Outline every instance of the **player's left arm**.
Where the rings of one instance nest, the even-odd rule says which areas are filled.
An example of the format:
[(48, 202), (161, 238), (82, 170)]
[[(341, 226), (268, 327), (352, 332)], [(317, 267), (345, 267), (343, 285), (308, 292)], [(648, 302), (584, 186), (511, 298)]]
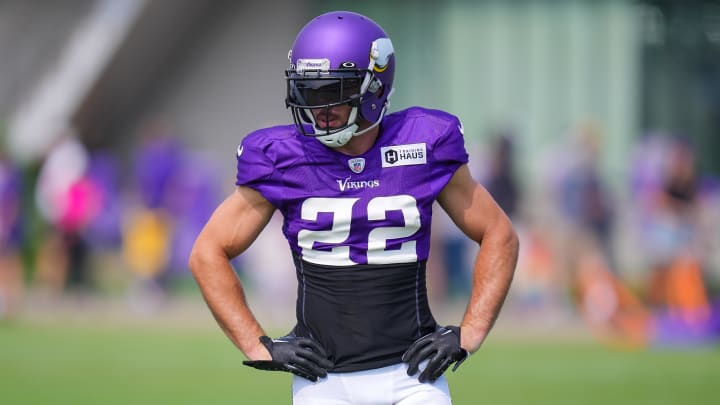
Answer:
[(517, 262), (519, 246), (518, 237), (510, 220), (485, 188), (473, 179), (467, 165), (462, 165), (455, 173), (439, 195), (438, 202), (458, 227), (471, 239), (480, 245), (474, 264), (471, 295), (460, 328), (461, 347), (472, 353), (478, 350), (490, 331), (499, 313), (509, 289)]

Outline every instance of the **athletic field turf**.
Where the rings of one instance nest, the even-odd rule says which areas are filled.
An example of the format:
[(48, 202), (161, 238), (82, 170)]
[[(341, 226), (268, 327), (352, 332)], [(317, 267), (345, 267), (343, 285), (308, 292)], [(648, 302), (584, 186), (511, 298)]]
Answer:
[[(214, 324), (161, 326), (157, 324), (124, 322), (110, 327), (112, 323), (48, 318), (0, 323), (0, 404), (290, 404), (290, 376), (283, 373), (260, 372), (241, 365), (242, 357)], [(456, 404), (717, 404), (720, 399), (720, 350), (717, 346), (699, 349), (628, 351), (611, 350), (586, 340), (563, 339), (559, 342), (546, 338), (536, 342), (531, 338), (491, 336), (486, 345), (455, 373), (448, 373)]]

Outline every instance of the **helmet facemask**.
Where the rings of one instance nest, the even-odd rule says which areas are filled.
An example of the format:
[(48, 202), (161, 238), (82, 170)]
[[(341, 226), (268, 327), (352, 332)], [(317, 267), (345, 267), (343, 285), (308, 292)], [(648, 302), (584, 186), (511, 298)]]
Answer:
[[(304, 70), (298, 69), (286, 71), (287, 85), (287, 94), (286, 105), (291, 108), (294, 122), (303, 135), (315, 136), (328, 146), (337, 147), (345, 145), (357, 130), (360, 116), (359, 110), (362, 100), (362, 95), (367, 89), (365, 79), (369, 72), (352, 68), (348, 69), (320, 70)], [(346, 123), (334, 128), (320, 126), (313, 114), (313, 110), (321, 110), (320, 115), (325, 114), (325, 122), (329, 122), (330, 108), (340, 105), (350, 105), (351, 110)], [(312, 124), (312, 132), (309, 132), (304, 124)]]

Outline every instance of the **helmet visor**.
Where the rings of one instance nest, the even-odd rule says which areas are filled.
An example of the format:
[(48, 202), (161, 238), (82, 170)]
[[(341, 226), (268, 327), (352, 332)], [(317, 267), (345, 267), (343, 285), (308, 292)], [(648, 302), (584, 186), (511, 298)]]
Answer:
[(364, 72), (343, 70), (335, 71), (330, 70), (323, 72), (305, 72), (301, 74), (291, 71), (287, 71), (287, 94), (288, 104), (294, 107), (307, 108), (322, 108), (336, 105), (347, 104), (355, 106), (359, 105), (361, 88)]

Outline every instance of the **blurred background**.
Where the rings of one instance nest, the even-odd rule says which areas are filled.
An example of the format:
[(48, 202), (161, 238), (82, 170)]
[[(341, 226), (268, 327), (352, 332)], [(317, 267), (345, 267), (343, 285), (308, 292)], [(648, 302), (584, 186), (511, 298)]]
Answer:
[[(545, 0), (529, 1), (325, 1), (64, 0), (60, 1), (0, 0), (0, 338), (18, 325), (73, 321), (82, 326), (144, 320), (154, 324), (195, 325), (218, 333), (186, 266), (191, 244), (216, 205), (234, 189), (236, 147), (247, 133), (261, 127), (292, 122), (284, 107), (286, 55), (299, 29), (311, 18), (325, 11), (343, 9), (363, 13), (381, 24), (394, 42), (397, 64), (392, 111), (416, 105), (447, 110), (462, 119), (473, 172), (512, 218), (522, 239), (517, 275), (498, 326), (500, 336), (570, 337), (619, 350), (717, 347), (720, 336), (720, 28), (720, 4), (716, 1)], [(272, 254), (284, 245), (279, 218), (275, 218), (254, 246), (233, 262), (264, 325), (283, 330), (293, 323), (295, 278), (289, 255)], [(473, 250), (439, 210), (434, 223), (435, 244), (429, 268), (429, 290), (439, 318), (458, 323), (467, 296)]]

